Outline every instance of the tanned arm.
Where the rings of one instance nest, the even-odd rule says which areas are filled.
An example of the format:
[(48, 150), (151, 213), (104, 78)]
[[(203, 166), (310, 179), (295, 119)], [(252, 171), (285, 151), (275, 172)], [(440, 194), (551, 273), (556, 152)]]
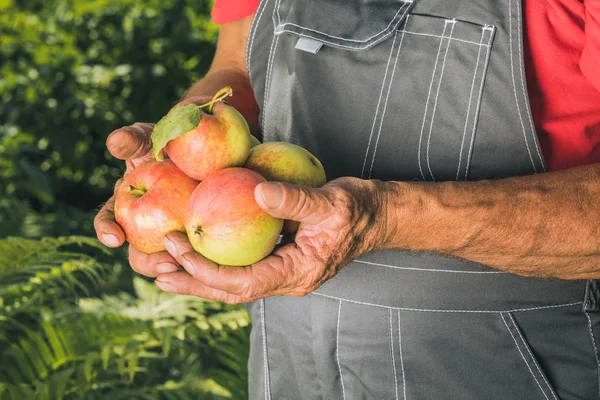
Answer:
[(252, 16), (240, 20), (225, 24), (221, 26), (215, 55), (210, 68), (204, 78), (197, 82), (187, 91), (185, 98), (211, 96), (224, 86), (232, 86), (233, 96), (225, 100), (238, 110), (245, 118), (248, 123), (253, 134), (258, 136), (258, 122), (259, 108), (254, 96), (249, 80), (245, 57), (246, 53), (246, 45), (252, 21)]
[(567, 279), (585, 279), (600, 278), (600, 208), (597, 202), (600, 197), (600, 163), (562, 171), (490, 181), (434, 183), (414, 183), (386, 182), (381, 184), (383, 194), (387, 200), (387, 239), (382, 248), (399, 248), (440, 253), (481, 263), (506, 272), (527, 276)]

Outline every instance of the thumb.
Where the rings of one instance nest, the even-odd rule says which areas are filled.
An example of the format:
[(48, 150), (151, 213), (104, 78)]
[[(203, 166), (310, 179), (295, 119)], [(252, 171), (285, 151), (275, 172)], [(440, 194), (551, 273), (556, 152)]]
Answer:
[(261, 208), (271, 215), (278, 218), (291, 220), (315, 225), (321, 222), (331, 214), (331, 204), (328, 198), (322, 190), (302, 187), (290, 184), (277, 182), (268, 182), (257, 185), (255, 192), (255, 199)]
[(140, 158), (152, 150), (151, 135), (154, 125), (150, 123), (135, 123), (134, 125), (123, 127), (112, 132), (108, 137), (106, 141), (107, 148), (112, 155), (117, 158), (123, 160)]

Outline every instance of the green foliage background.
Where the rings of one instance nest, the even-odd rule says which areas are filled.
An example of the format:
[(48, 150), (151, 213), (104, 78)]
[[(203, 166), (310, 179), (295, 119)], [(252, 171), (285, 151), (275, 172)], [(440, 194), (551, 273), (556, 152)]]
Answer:
[(123, 164), (111, 158), (105, 149), (104, 142), (109, 133), (118, 127), (138, 121), (156, 121), (181, 97), (189, 86), (207, 71), (214, 51), (217, 28), (210, 20), (211, 0), (0, 0), (0, 189), (0, 233), (33, 236), (79, 233), (92, 234), (89, 213), (111, 194), (112, 183), (122, 174)]
[(112, 185), (124, 170), (123, 163), (111, 158), (104, 146), (107, 135), (116, 128), (138, 121), (157, 121), (184, 93), (187, 88), (207, 71), (214, 52), (217, 28), (210, 20), (211, 0), (0, 0), (0, 361), (0, 399), (125, 399), (245, 398), (249, 321), (242, 308), (163, 293), (143, 278), (133, 276), (122, 249), (107, 251), (94, 238), (92, 223), (97, 207), (112, 194)]

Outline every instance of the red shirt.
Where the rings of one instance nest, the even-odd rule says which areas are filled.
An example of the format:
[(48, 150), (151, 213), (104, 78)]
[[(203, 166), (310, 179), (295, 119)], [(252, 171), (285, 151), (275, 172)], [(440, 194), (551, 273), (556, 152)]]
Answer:
[[(524, 0), (525, 66), (528, 91), (534, 122), (549, 171), (582, 165), (600, 162), (600, 0)], [(241, 19), (255, 13), (260, 0), (215, 0), (212, 15), (214, 22), (221, 24)]]

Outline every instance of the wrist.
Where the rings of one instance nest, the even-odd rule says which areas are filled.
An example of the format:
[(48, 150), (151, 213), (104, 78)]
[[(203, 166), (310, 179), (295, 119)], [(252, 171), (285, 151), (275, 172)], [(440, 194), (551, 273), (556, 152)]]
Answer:
[(423, 182), (381, 182), (383, 203), (381, 210), (383, 229), (383, 233), (378, 250), (400, 249), (422, 251), (443, 251), (443, 234), (438, 228), (437, 224), (443, 213), (439, 203), (440, 185)]
[(403, 218), (400, 214), (405, 211), (399, 205), (404, 199), (407, 193), (408, 189), (406, 184), (402, 182), (387, 182), (376, 180), (371, 180), (370, 182), (375, 193), (372, 198), (378, 200), (373, 203), (377, 210), (377, 231), (374, 250), (385, 250), (397, 247), (400, 237), (399, 223)]

